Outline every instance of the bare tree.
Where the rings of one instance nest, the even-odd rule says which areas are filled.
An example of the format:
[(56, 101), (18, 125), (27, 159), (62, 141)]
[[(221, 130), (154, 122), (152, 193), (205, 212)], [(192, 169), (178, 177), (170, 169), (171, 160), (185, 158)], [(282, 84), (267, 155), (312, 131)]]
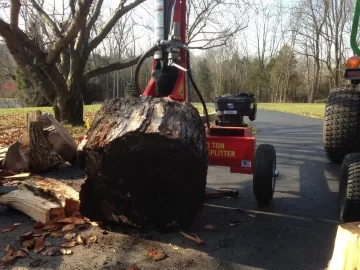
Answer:
[(345, 61), (344, 53), (345, 49), (344, 38), (345, 34), (350, 34), (347, 33), (345, 28), (347, 24), (349, 24), (352, 18), (352, 9), (353, 7), (351, 2), (343, 0), (329, 0), (329, 11), (327, 15), (322, 35), (326, 45), (326, 51), (325, 62), (328, 70), (331, 76), (332, 82), (335, 87), (340, 85), (341, 63)]
[[(308, 92), (308, 102), (314, 102), (316, 93), (319, 89), (320, 75), (322, 59), (321, 57), (322, 35), (327, 17), (328, 16), (329, 4), (327, 0), (304, 0), (299, 3), (297, 8), (298, 18), (302, 23), (300, 28), (296, 29), (298, 37), (298, 44), (302, 50), (297, 52), (304, 55), (307, 57), (308, 71), (312, 70), (312, 84)], [(308, 66), (312, 62), (313, 67)]]
[(241, 5), (239, 1), (235, 0), (189, 0), (187, 3), (187, 16), (189, 20), (187, 32), (188, 39), (188, 43), (191, 47), (204, 50), (216, 47), (220, 47), (225, 45), (241, 31), (247, 27), (248, 21), (247, 11), (248, 9), (247, 5)]
[[(94, 33), (94, 28), (100, 16), (104, 0), (75, 0), (69, 1), (69, 6), (62, 5), (59, 12), (54, 4), (52, 10), (44, 8), (44, 1), (29, 0), (29, 14), (36, 14), (38, 25), (46, 39), (46, 44), (40, 46), (25, 33), (19, 26), (20, 11), (24, 8), (19, 0), (11, 0), (10, 13), (10, 18), (7, 23), (6, 18), (0, 18), (0, 33), (15, 60), (26, 76), (42, 93), (53, 105), (56, 118), (64, 122), (83, 124), (83, 114), (82, 91), (88, 79), (116, 70), (122, 69), (134, 65), (139, 58), (130, 59), (123, 62), (117, 62), (85, 72), (87, 62), (92, 53), (108, 35), (121, 17), (146, 0), (135, 0), (126, 5), (127, 0), (120, 0), (116, 9), (108, 18), (107, 22), (102, 26), (98, 33)], [(29, 61), (28, 52), (35, 57), (36, 61)]]

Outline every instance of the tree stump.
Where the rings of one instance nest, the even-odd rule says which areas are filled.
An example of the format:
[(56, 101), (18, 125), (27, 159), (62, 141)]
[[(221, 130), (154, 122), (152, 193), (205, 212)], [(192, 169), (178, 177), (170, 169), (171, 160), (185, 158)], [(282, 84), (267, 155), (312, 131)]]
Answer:
[(197, 109), (190, 104), (184, 104), (165, 98), (138, 97), (130, 98), (116, 99), (106, 102), (97, 113), (87, 134), (87, 141), (82, 150), (85, 171), (87, 178), (80, 191), (80, 210), (81, 214), (93, 220), (109, 222), (124, 223), (144, 228), (170, 229), (185, 225), (193, 219), (202, 207), (205, 194), (208, 155), (207, 150), (205, 129)]
[(30, 132), (29, 130), (30, 144), (29, 155), (30, 163), (29, 168), (31, 172), (43, 172), (54, 168), (63, 162), (63, 158), (55, 152), (53, 147), (51, 143), (46, 139), (43, 129), (43, 123), (39, 121), (31, 121), (30, 124)]
[(332, 258), (329, 264), (328, 270), (349, 270), (360, 269), (360, 222), (353, 222), (351, 223), (340, 224), (338, 227), (335, 243), (333, 254)]

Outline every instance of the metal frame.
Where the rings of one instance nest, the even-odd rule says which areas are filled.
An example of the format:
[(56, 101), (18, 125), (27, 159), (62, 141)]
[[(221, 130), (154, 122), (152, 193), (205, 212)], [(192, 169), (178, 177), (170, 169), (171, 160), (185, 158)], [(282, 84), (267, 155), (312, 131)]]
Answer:
[[(254, 168), (254, 157), (256, 140), (253, 136), (251, 127), (229, 127), (215, 126), (210, 128), (207, 136), (208, 156), (208, 161), (209, 165), (225, 166), (230, 167), (230, 172), (234, 173), (253, 174)], [(164, 14), (164, 35), (172, 30), (171, 25), (178, 25), (180, 29), (180, 41), (186, 45), (186, 0), (163, 0)], [(177, 78), (172, 91), (169, 97), (180, 102), (188, 101), (187, 73), (181, 69), (186, 69), (186, 53), (183, 48), (179, 53), (179, 58), (176, 64), (182, 67), (177, 72)], [(143, 94), (145, 96), (156, 96), (155, 86), (156, 87), (155, 79), (153, 77), (149, 82)], [(153, 72), (160, 60), (158, 56), (152, 63)], [(162, 54), (163, 61), (168, 55), (169, 51), (163, 49)], [(171, 16), (166, 13), (175, 2)], [(174, 35), (168, 39), (174, 39)], [(162, 41), (167, 44), (170, 41)], [(173, 18), (173, 24), (171, 19), (169, 16)], [(175, 34), (175, 40), (177, 38)]]

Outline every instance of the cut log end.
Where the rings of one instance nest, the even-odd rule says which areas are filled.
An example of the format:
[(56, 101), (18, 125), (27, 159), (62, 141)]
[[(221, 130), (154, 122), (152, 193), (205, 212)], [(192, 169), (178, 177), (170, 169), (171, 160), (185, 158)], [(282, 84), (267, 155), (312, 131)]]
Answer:
[(87, 179), (80, 191), (80, 210), (83, 215), (96, 220), (126, 223), (145, 228), (175, 228), (185, 225), (193, 219), (201, 208), (204, 201), (207, 172), (207, 154), (205, 130), (198, 112), (192, 105), (184, 104), (164, 98), (141, 97), (118, 99), (105, 103), (95, 117), (92, 126), (87, 135), (87, 142), (82, 150), (84, 157)]

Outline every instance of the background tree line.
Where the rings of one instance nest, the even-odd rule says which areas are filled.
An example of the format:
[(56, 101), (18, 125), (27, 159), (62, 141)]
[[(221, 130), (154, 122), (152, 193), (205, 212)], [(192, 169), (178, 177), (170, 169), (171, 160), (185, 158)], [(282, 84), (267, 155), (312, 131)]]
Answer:
[[(284, 3), (278, 0), (265, 4), (261, 1), (209, 0), (188, 0), (188, 34), (189, 46), (194, 48), (191, 61), (195, 79), (207, 102), (213, 101), (216, 96), (229, 93), (244, 92), (254, 93), (260, 102), (322, 102), (331, 88), (348, 83), (342, 78), (345, 60), (352, 54), (349, 41), (354, 4), (352, 0), (301, 0)], [(151, 11), (153, 1), (122, 1), (117, 7), (107, 6), (101, 1), (62, 1), (63, 7), (46, 7), (45, 1), (28, 0), (16, 14), (25, 21), (22, 30), (32, 42), (30, 47), (25, 46), (26, 60), (36, 71), (35, 77), (20, 65), (19, 58), (11, 47), (10, 37), (5, 24), (0, 22), (0, 33), (4, 40), (0, 50), (0, 84), (13, 79), (18, 85), (15, 97), (27, 106), (40, 105), (52, 105), (60, 100), (49, 98), (50, 91), (44, 89), (44, 85), (54, 85), (56, 95), (62, 95), (63, 80), (58, 75), (66, 73), (68, 91), (78, 95), (81, 91), (85, 104), (95, 101), (134, 94), (134, 71), (137, 58), (152, 42), (153, 19)], [(34, 48), (35, 44), (41, 51), (50, 52), (57, 36), (69, 29), (69, 21), (66, 16), (76, 18), (78, 13), (74, 12), (75, 3), (79, 11), (89, 14), (88, 21), (83, 24), (87, 31), (86, 40), (81, 39), (81, 24), (78, 37), (72, 37), (75, 44), (71, 41), (59, 53), (59, 59), (50, 61), (59, 72), (43, 70), (44, 63)], [(141, 86), (145, 87), (151, 76), (151, 57), (144, 63), (140, 74)], [(13, 11), (19, 0), (12, 0), (10, 4), (6, 1), (0, 1), (5, 10)], [(71, 53), (80, 41), (79, 52), (85, 57), (78, 59)], [(84, 68), (77, 74), (68, 64), (76, 62)], [(69, 80), (71, 71), (77, 81)], [(198, 101), (197, 97), (192, 94), (192, 101)]]

